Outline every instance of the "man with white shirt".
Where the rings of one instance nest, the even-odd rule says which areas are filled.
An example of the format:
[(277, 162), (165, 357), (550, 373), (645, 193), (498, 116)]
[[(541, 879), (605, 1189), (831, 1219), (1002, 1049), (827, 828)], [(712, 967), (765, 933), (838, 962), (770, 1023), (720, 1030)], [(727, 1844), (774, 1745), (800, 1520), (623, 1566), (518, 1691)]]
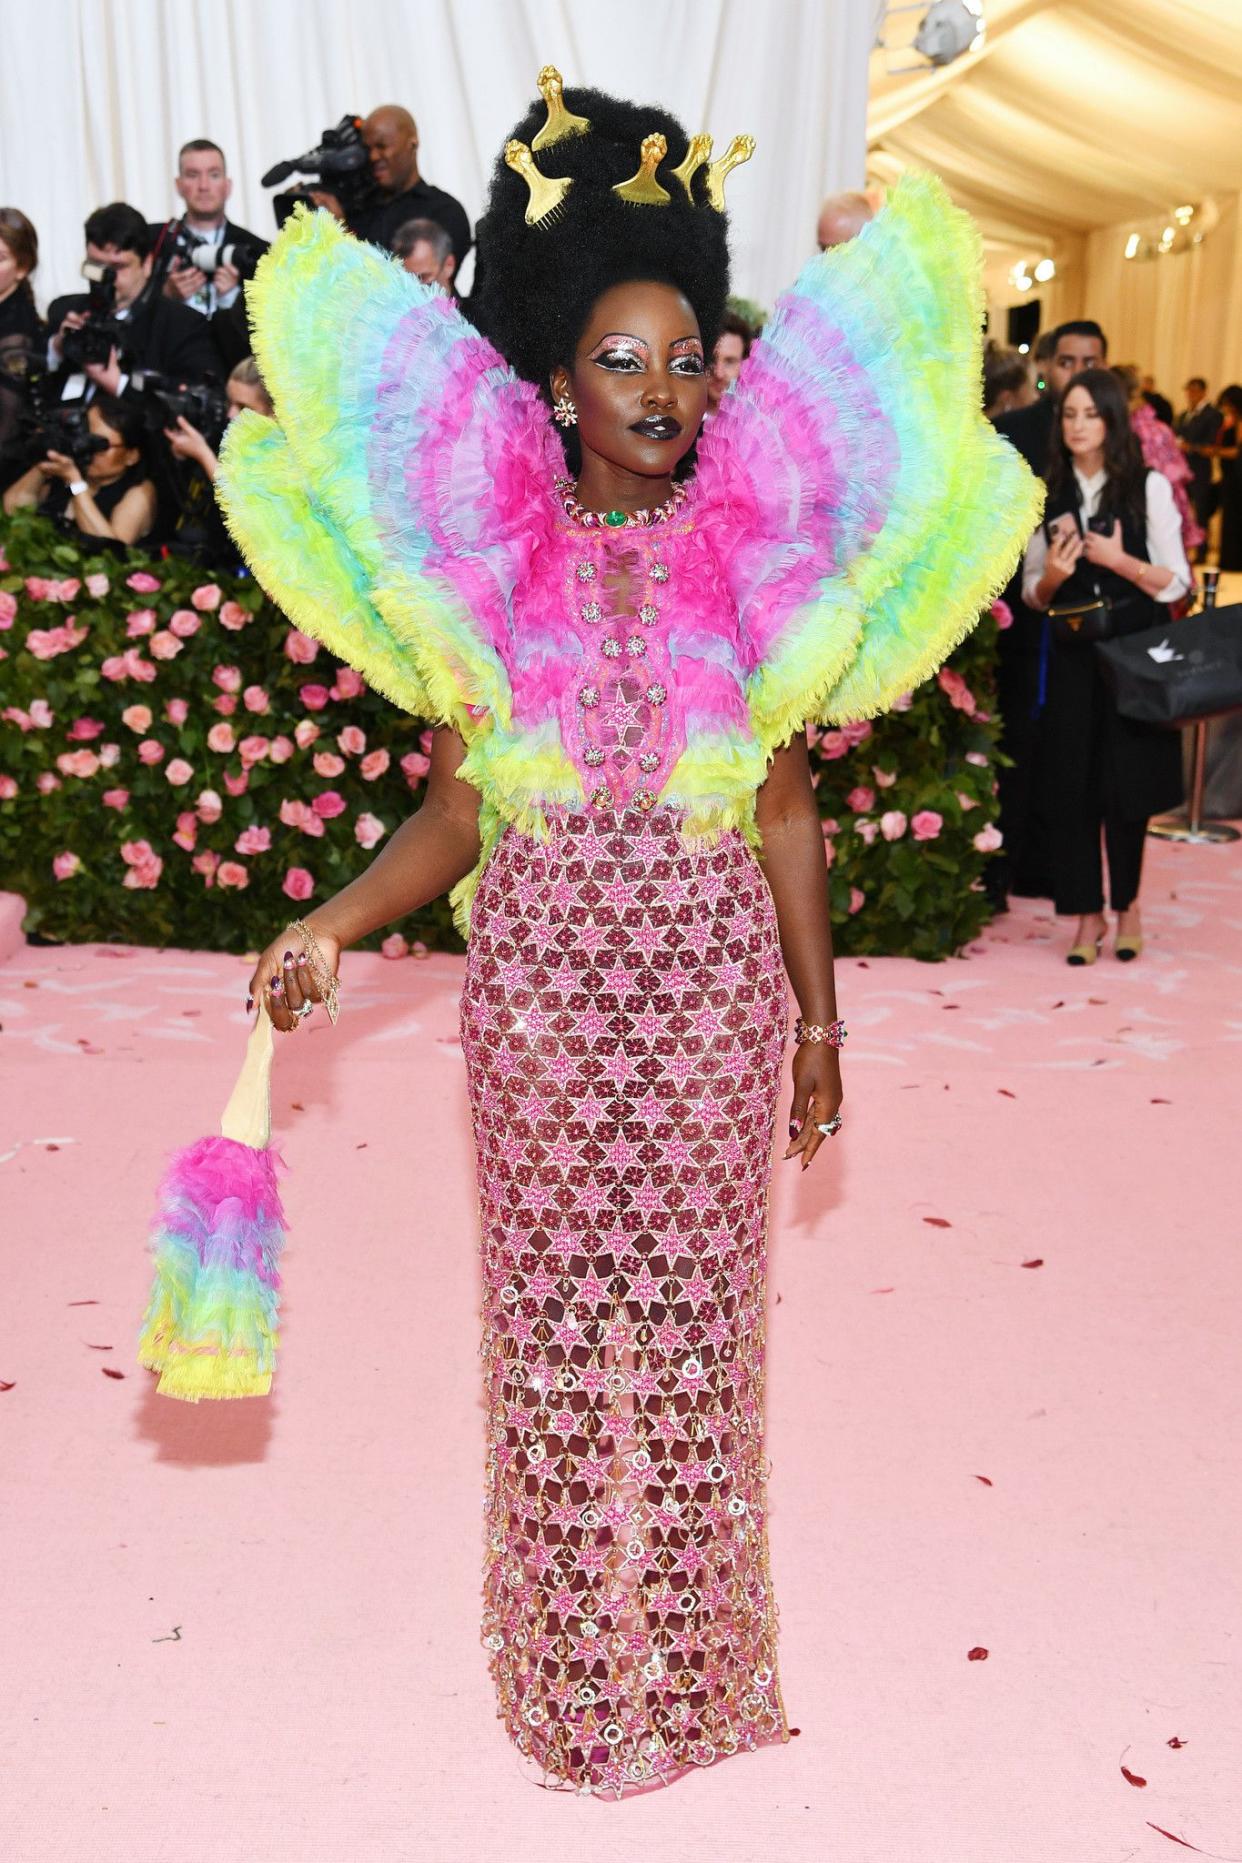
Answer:
[[(180, 224), (196, 246), (248, 246), (258, 255), (266, 250), (267, 242), (228, 220), (225, 207), (233, 189), (222, 150), (210, 140), (201, 137), (185, 143), (180, 150), (174, 187), (186, 207)], [(241, 276), (235, 264), (221, 263), (208, 272), (179, 255), (172, 261), (164, 285), (165, 294), (205, 316), (233, 307), (241, 290)]]

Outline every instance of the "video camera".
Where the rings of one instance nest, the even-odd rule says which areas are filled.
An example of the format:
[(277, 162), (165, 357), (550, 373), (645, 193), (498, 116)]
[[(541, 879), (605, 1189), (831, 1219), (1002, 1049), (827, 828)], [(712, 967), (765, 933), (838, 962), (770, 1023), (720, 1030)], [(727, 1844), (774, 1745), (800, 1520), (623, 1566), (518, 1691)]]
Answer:
[(90, 364), (107, 364), (113, 347), (120, 352), (124, 346), (124, 325), (115, 319), (116, 289), (116, 269), (112, 267), (87, 260), (81, 266), (82, 275), (88, 282), (87, 322), (80, 328), (61, 329), (60, 350), (65, 366), (79, 371)]
[[(293, 175), (315, 176), (324, 190), (335, 194), (347, 216), (369, 204), (378, 192), (371, 170), (369, 155), (361, 134), (361, 118), (347, 113), (337, 125), (322, 132), (320, 145), (300, 156), (278, 163), (263, 175), (260, 185), (273, 188)], [(301, 188), (273, 197), (277, 226), (282, 226), (298, 201), (311, 205), (309, 189)]]

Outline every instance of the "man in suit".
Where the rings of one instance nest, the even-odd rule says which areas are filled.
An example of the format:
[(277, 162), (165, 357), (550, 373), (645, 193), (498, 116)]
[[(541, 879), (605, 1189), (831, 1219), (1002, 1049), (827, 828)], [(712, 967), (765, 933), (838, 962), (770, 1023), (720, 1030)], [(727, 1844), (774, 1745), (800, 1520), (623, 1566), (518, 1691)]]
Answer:
[(115, 319), (121, 346), (113, 345), (108, 361), (88, 364), (80, 373), (64, 365), (63, 334), (88, 322), (89, 299), (85, 294), (60, 297), (48, 308), (49, 367), (62, 372), (60, 399), (91, 398), (96, 391), (125, 395), (133, 368), (152, 369), (185, 381), (220, 379), (223, 364), (205, 319), (185, 306), (148, 289), (152, 267), (152, 239), (145, 217), (129, 204), (119, 202), (94, 210), (85, 223), (86, 261), (115, 272)]
[(1207, 398), (1207, 382), (1202, 378), (1193, 377), (1185, 383), (1186, 408), (1175, 419), (1174, 430), (1186, 454), (1191, 473), (1190, 498), (1199, 523), (1205, 530), (1213, 512), (1212, 458), (1196, 451), (1198, 447), (1215, 443), (1222, 423), (1222, 414)]
[[(197, 246), (247, 247), (257, 256), (267, 249), (267, 242), (227, 218), (226, 205), (234, 185), (227, 173), (225, 157), (218, 145), (203, 137), (186, 142), (179, 152), (175, 189), (185, 206), (180, 224)], [(207, 317), (232, 307), (242, 293), (242, 279), (236, 265), (220, 263), (207, 272), (179, 255), (171, 263), (164, 282), (164, 294)]]
[[(998, 704), (1003, 723), (1001, 747), (1013, 763), (998, 774), (1001, 831), (1004, 837), (1003, 854), (989, 863), (984, 882), (995, 910), (1005, 910), (1009, 891), (1022, 896), (1051, 897), (1051, 847), (1042, 804), (1040, 679), (1044, 618), (1028, 610), (1021, 598), (1021, 565), (1003, 596), (1013, 615), (1013, 625), (999, 635), (997, 672)], [(1096, 322), (1078, 319), (1056, 328), (1043, 371), (1047, 391), (1036, 401), (998, 416), (993, 425), (1015, 446), (1038, 477), (1044, 477), (1060, 398), (1069, 384), (1084, 368), (1105, 366), (1108, 341)]]

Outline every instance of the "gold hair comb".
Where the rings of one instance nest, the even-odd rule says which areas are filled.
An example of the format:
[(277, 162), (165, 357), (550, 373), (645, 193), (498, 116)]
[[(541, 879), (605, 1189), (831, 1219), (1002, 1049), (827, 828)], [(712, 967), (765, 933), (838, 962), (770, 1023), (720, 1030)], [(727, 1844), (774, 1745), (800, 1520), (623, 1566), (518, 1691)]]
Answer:
[(537, 82), (538, 88), (547, 106), (547, 120), (532, 140), (531, 149), (537, 153), (566, 138), (587, 133), (591, 127), (589, 119), (575, 115), (568, 111), (563, 98), (563, 80), (559, 71), (553, 65), (547, 65), (540, 70)]
[(709, 203), (718, 211), (724, 211), (724, 186), (726, 178), (732, 169), (749, 160), (755, 151), (756, 141), (752, 135), (740, 135), (734, 137), (722, 157), (709, 165), (707, 172), (707, 191)]
[(713, 139), (711, 135), (703, 133), (694, 135), (690, 140), (687, 153), (681, 164), (672, 171), (675, 178), (680, 181), (689, 199), (693, 205), (692, 181), (699, 168), (710, 158), (713, 146)]
[(655, 170), (667, 153), (667, 141), (663, 134), (657, 132), (646, 137), (640, 147), (641, 162), (638, 172), (627, 181), (614, 186), (612, 191), (628, 203), (644, 205), (667, 205), (672, 198), (655, 177)]
[(527, 226), (546, 225), (555, 217), (573, 183), (570, 177), (553, 178), (544, 176), (537, 168), (530, 146), (516, 139), (511, 139), (504, 147), (504, 162), (527, 182), (529, 198), (524, 217)]

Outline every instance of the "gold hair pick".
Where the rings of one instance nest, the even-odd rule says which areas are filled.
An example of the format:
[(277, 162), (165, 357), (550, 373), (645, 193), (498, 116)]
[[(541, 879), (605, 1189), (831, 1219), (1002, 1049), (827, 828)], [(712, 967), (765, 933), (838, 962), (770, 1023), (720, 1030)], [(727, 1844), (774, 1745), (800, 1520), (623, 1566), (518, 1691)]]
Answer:
[(722, 157), (709, 165), (707, 173), (707, 191), (709, 203), (718, 211), (724, 211), (724, 186), (726, 178), (733, 168), (749, 160), (755, 151), (756, 141), (752, 135), (740, 135), (734, 137)]
[(592, 126), (589, 119), (575, 115), (568, 111), (563, 99), (563, 80), (557, 68), (547, 64), (539, 73), (537, 86), (547, 106), (548, 113), (546, 122), (533, 139), (531, 149), (537, 153), (568, 137), (587, 133)]
[(612, 191), (628, 203), (644, 205), (667, 205), (672, 198), (655, 177), (655, 170), (667, 153), (667, 141), (663, 134), (658, 132), (645, 137), (640, 147), (641, 162), (638, 172), (627, 181), (614, 186)]
[(675, 178), (680, 181), (689, 200), (693, 203), (692, 181), (699, 168), (710, 159), (713, 146), (713, 138), (710, 134), (700, 133), (690, 138), (687, 154), (680, 165), (672, 171)]
[(524, 218), (527, 225), (543, 225), (553, 218), (573, 184), (570, 177), (551, 178), (544, 176), (537, 167), (530, 146), (516, 139), (511, 139), (504, 147), (504, 162), (526, 181), (530, 194)]

